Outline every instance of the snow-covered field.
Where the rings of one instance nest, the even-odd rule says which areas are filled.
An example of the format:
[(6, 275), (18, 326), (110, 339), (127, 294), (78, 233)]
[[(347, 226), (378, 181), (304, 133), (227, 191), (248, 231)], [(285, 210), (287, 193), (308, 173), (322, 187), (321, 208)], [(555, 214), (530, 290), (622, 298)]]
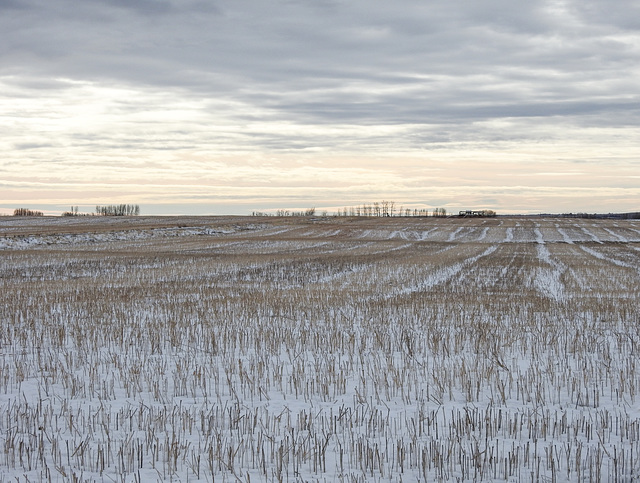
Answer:
[(512, 218), (480, 219), (407, 218), (365, 219), (331, 218), (22, 218), (4, 217), (0, 225), (0, 482), (71, 481), (300, 481), (341, 482), (382, 481), (621, 481), (640, 481), (640, 225), (639, 221)]

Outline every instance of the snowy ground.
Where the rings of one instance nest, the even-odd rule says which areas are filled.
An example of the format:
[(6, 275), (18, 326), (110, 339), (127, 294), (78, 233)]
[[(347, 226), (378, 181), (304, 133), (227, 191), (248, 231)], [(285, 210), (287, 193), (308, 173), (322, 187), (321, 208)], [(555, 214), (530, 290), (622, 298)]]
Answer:
[(640, 223), (632, 221), (504, 218), (491, 219), (153, 218), (57, 218), (23, 219), (0, 217), (0, 482), (21, 481), (635, 481), (640, 478), (640, 324)]

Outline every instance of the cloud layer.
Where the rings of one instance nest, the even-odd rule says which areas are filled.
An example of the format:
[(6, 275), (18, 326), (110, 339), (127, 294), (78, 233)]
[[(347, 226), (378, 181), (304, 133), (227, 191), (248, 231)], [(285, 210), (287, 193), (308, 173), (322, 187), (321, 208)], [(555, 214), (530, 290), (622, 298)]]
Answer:
[(256, 1), (125, 0), (0, 0), (0, 149), (0, 208), (22, 203), (54, 205), (107, 203), (121, 199), (149, 206), (147, 212), (168, 212), (173, 205), (190, 212), (246, 212), (267, 207), (340, 206), (385, 198), (416, 205), (491, 208), (500, 211), (622, 211), (638, 209), (640, 160), (640, 8), (635, 1), (540, 1), (518, 4), (504, 0), (473, 2), (450, 0), (436, 2), (305, 0)]

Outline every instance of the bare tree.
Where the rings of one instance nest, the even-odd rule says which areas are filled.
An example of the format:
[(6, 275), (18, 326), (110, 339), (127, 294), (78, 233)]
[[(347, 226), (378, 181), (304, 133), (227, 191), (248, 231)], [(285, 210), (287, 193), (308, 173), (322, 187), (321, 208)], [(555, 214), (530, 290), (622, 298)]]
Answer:
[(43, 212), (39, 211), (31, 210), (27, 208), (17, 208), (16, 210), (15, 208), (13, 215), (16, 216), (43, 216)]
[(139, 205), (127, 204), (120, 204), (118, 205), (96, 206), (96, 214), (104, 216), (135, 216), (139, 215), (140, 211)]

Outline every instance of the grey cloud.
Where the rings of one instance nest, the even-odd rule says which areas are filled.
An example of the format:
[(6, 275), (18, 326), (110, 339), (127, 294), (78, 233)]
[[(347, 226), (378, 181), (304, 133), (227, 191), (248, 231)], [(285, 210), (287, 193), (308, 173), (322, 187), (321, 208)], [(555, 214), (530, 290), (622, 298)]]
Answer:
[(70, 89), (74, 87), (74, 83), (67, 80), (47, 77), (42, 78), (42, 77), (23, 76), (21, 77), (10, 77), (5, 80), (6, 84), (11, 87), (24, 89), (28, 91), (62, 91)]
[(571, 10), (580, 20), (586, 24), (603, 27), (625, 30), (637, 31), (640, 27), (640, 5), (636, 2), (632, 0), (616, 0), (612, 2), (608, 2), (599, 0), (583, 0), (585, 1), (571, 3)]
[[(637, 120), (640, 91), (636, 82), (640, 60), (637, 6), (633, 2), (596, 0), (565, 2), (566, 9), (551, 1), (516, 3), (510, 0), (417, 2), (410, 0), (391, 2), (364, 0), (341, 1), (295, 0), (266, 2), (221, 0), (216, 3), (161, 0), (90, 0), (82, 3), (69, 0), (25, 0), (20, 11), (13, 0), (0, 0), (0, 8), (10, 12), (0, 18), (0, 74), (9, 74), (26, 89), (65, 87), (57, 78), (128, 84), (153, 89), (181, 89), (185, 98), (201, 100), (204, 110), (210, 100), (224, 99), (255, 107), (255, 112), (228, 113), (239, 121), (259, 118), (289, 120), (297, 123), (406, 124), (439, 125), (457, 124), (460, 131), (476, 129), (469, 125), (479, 120), (516, 117), (549, 118), (602, 115), (607, 124), (613, 118)], [(266, 142), (266, 134), (254, 142)]]
[(165, 0), (137, 0), (133, 1), (123, 0), (94, 0), (95, 3), (102, 4), (107, 7), (117, 7), (133, 11), (142, 14), (151, 15), (166, 14), (175, 9), (171, 1)]
[(17, 143), (13, 145), (14, 149), (21, 150), (29, 150), (33, 149), (50, 148), (55, 146), (51, 143), (32, 143), (26, 142), (24, 143)]
[(0, 10), (18, 10), (26, 8), (26, 7), (23, 2), (21, 2), (17, 0), (0, 0)]

